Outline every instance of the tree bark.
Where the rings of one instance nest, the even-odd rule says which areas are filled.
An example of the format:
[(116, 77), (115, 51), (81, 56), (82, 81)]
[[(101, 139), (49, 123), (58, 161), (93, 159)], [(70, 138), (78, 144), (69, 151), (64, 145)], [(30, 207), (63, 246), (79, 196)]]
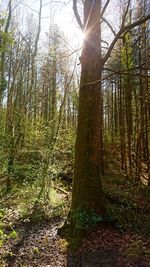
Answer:
[(102, 191), (100, 162), (101, 148), (101, 111), (102, 113), (101, 104), (101, 82), (92, 84), (92, 82), (101, 79), (101, 70), (102, 72), (100, 45), (101, 41), (100, 18), (101, 4), (99, 0), (94, 1), (86, 0), (84, 6), (84, 25), (86, 25), (86, 38), (84, 41), (81, 59), (81, 76), (79, 96), (79, 106), (78, 123), (76, 140), (75, 151), (75, 160), (74, 175), (72, 199), (71, 212), (71, 223), (72, 235), (76, 236), (80, 222), (80, 216), (82, 217), (81, 211), (85, 214), (89, 214), (92, 212), (98, 216), (102, 216), (103, 212), (103, 195)]

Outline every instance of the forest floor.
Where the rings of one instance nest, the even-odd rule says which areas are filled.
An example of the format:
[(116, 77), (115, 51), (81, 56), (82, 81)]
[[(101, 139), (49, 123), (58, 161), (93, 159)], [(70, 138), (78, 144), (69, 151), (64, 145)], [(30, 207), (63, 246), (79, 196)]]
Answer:
[(68, 252), (65, 247), (65, 240), (61, 239), (57, 234), (57, 230), (60, 223), (59, 218), (55, 218), (49, 221), (46, 221), (41, 224), (33, 224), (29, 222), (22, 222), (15, 227), (20, 238), (16, 240), (8, 243), (2, 248), (5, 249), (5, 255), (3, 259), (5, 263), (1, 264), (0, 266), (17, 267), (23, 266), (30, 267), (34, 267), (38, 266), (43, 267), (62, 267), (66, 266), (71, 267), (107, 267), (124, 266), (147, 267), (149, 266), (150, 260), (149, 256), (144, 254), (144, 250), (148, 248), (148, 243), (137, 236), (133, 235), (130, 233), (123, 233), (110, 226), (103, 226), (94, 231), (87, 233), (84, 241), (78, 252), (74, 253)]
[[(148, 236), (149, 231), (147, 231), (148, 225), (145, 234), (139, 230), (133, 231), (130, 223), (122, 220), (119, 227), (117, 226), (116, 222), (104, 222), (99, 226), (97, 228), (86, 231), (86, 233), (82, 244), (77, 252), (71, 252), (68, 245), (68, 239), (59, 236), (57, 232), (64, 219), (62, 217), (54, 215), (50, 219), (46, 218), (39, 221), (32, 217), (21, 218), (16, 208), (9, 208), (7, 215), (4, 220), (6, 222), (5, 232), (9, 233), (11, 228), (17, 233), (14, 237), (6, 239), (0, 250), (0, 267), (62, 267), (124, 267), (128, 266), (135, 267), (146, 267), (150, 266), (150, 240)], [(127, 206), (129, 199), (124, 200), (120, 203), (119, 193), (121, 196), (126, 194), (126, 185), (120, 185), (112, 184), (109, 192), (105, 189), (107, 195), (110, 201), (119, 202), (116, 212), (120, 212), (130, 213), (130, 205)], [(141, 212), (142, 208), (142, 218), (144, 208), (147, 218), (150, 214), (147, 214), (148, 205), (145, 206), (145, 198), (143, 199), (140, 194), (140, 206), (138, 207)], [(66, 198), (65, 194), (58, 192), (59, 198)], [(135, 221), (141, 217), (136, 217), (132, 223), (133, 227), (136, 227)], [(113, 193), (116, 192), (116, 187), (118, 192), (114, 197)], [(109, 181), (103, 186), (107, 188)], [(124, 223), (128, 224), (125, 230)], [(118, 216), (118, 222), (122, 218)]]

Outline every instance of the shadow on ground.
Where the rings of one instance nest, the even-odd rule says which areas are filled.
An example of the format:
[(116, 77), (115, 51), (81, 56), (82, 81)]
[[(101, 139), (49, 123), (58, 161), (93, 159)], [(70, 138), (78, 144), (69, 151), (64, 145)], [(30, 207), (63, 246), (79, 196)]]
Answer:
[[(116, 257), (117, 259), (116, 251), (114, 251), (110, 249), (99, 249), (99, 250), (88, 252), (84, 254), (84, 255), (80, 257), (81, 256), (72, 255), (68, 255), (67, 263), (67, 267), (113, 267), (118, 266), (117, 264)], [(122, 264), (121, 266), (123, 266)]]

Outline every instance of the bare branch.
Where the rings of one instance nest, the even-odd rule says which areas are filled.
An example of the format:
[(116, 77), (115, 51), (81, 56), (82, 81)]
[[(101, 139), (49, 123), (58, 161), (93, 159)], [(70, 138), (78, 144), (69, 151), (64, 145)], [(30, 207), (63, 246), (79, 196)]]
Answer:
[(126, 18), (129, 8), (131, 1), (132, 0), (128, 0), (128, 3), (126, 8), (125, 13), (122, 20), (121, 28), (124, 26)]
[(105, 43), (109, 48), (109, 43), (107, 41), (103, 40), (100, 41), (103, 43)]
[(21, 4), (26, 7), (30, 9), (30, 10), (34, 12), (39, 13), (38, 11), (30, 7), (29, 5), (22, 2)]
[(102, 22), (105, 22), (110, 29), (111, 31), (114, 35), (115, 37), (116, 35), (116, 33), (112, 26), (109, 22), (107, 22), (109, 21), (104, 18), (102, 18)]
[(105, 4), (101, 13), (101, 15), (102, 17), (105, 12), (110, 1), (111, 0), (107, 0)]
[(109, 48), (105, 56), (104, 56), (102, 65), (104, 66), (104, 65), (108, 59), (116, 43), (123, 33), (124, 33), (135, 27), (136, 27), (142, 24), (148, 20), (150, 20), (150, 14), (148, 15), (147, 16), (140, 19), (135, 22), (132, 23), (121, 28), (119, 32), (117, 33), (110, 46), (109, 47)]
[(73, 0), (73, 8), (74, 14), (79, 25), (81, 29), (82, 31), (84, 27), (83, 28), (83, 24), (79, 15), (77, 8), (77, 0)]
[[(128, 71), (124, 70), (125, 71), (121, 70), (115, 71), (110, 70), (111, 72), (111, 73), (107, 75), (100, 79), (90, 82), (88, 82), (82, 85), (83, 87), (87, 85), (93, 85), (98, 83), (103, 82), (111, 77), (113, 77), (113, 76), (118, 74), (119, 75), (123, 75), (139, 77), (150, 78), (150, 75), (146, 75), (138, 73), (129, 73)], [(106, 68), (105, 70), (107, 70)]]
[[(103, 71), (108, 71), (116, 73), (117, 72), (117, 73), (120, 72), (126, 72), (128, 70), (125, 69), (124, 69), (117, 71), (113, 69), (111, 68), (103, 68)], [(145, 70), (146, 69), (141, 67), (145, 64), (143, 62), (142, 64), (128, 69), (129, 72), (130, 71), (134, 71), (140, 69), (144, 70), (143, 69)], [(147, 67), (146, 70), (148, 70)]]

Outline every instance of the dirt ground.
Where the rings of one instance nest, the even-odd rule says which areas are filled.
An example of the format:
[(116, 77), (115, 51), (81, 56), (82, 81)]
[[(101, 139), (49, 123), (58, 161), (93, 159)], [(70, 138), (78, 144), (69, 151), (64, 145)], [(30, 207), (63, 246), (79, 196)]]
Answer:
[(61, 223), (60, 218), (54, 218), (43, 223), (38, 224), (28, 221), (19, 221), (15, 229), (18, 234), (18, 239), (6, 242), (0, 252), (1, 260), (0, 266), (11, 267), (84, 267), (124, 267), (128, 266), (139, 267), (146, 267), (150, 266), (150, 257), (145, 254), (145, 248), (147, 252), (149, 246), (148, 241), (146, 243), (138, 237), (129, 233), (122, 233), (117, 229), (111, 226), (103, 225), (92, 231), (87, 232), (82, 245), (76, 253), (71, 252), (62, 245), (65, 241), (57, 235), (57, 231), (60, 224)]

